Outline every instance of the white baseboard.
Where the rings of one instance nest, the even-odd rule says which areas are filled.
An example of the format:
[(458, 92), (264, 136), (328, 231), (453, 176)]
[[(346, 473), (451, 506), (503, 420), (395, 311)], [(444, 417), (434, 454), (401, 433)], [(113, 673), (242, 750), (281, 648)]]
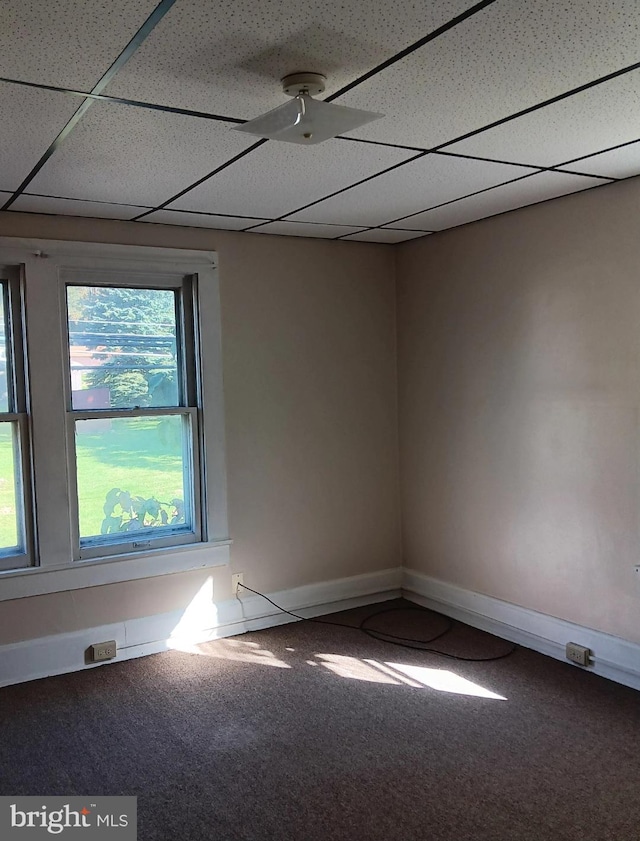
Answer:
[[(306, 617), (315, 616), (404, 596), (408, 599), (468, 624), (565, 662), (565, 643), (572, 641), (590, 647), (594, 656), (589, 671), (640, 691), (640, 645), (579, 625), (449, 584), (408, 569), (395, 568), (377, 572), (267, 594), (280, 606)], [(111, 663), (182, 647), (295, 621), (293, 617), (283, 614), (261, 597), (249, 594), (238, 599), (214, 602), (212, 593), (202, 592), (187, 609), (0, 646), (0, 687), (99, 666), (85, 661), (85, 652), (92, 643), (113, 639), (117, 640), (118, 656)]]
[[(0, 646), (0, 687), (31, 680), (106, 665), (86, 662), (85, 652), (92, 643), (115, 639), (118, 646), (118, 655), (111, 663), (182, 647), (295, 621), (293, 617), (283, 614), (261, 597), (248, 593), (240, 598), (215, 603), (212, 592), (203, 591), (187, 609), (117, 623)], [(271, 599), (286, 609), (310, 617), (395, 598), (401, 595), (402, 569), (398, 568), (331, 581), (268, 594)]]
[(505, 639), (563, 661), (572, 666), (565, 658), (565, 646), (567, 642), (575, 642), (590, 648), (593, 654), (592, 665), (583, 669), (635, 689), (640, 689), (640, 645), (602, 632), (440, 581), (406, 568), (403, 577), (403, 596), (407, 599)]

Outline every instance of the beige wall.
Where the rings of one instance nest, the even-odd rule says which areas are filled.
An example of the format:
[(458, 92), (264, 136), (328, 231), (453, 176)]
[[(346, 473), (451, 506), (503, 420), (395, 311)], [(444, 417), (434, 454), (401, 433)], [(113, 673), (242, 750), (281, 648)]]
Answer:
[[(246, 584), (266, 592), (393, 567), (400, 563), (397, 463), (394, 255), (389, 246), (220, 232), (146, 224), (0, 213), (0, 235), (37, 237), (216, 250), (219, 254), (222, 310), (230, 533), (233, 538), (232, 567), (214, 570), (214, 598), (230, 597), (230, 571), (244, 571)], [(197, 572), (0, 603), (0, 643), (82, 628), (186, 607), (210, 572)]]
[(640, 179), (633, 179), (434, 235), (402, 246), (398, 256), (399, 385), (403, 538), (405, 565), (454, 584), (640, 642), (640, 583), (632, 568), (640, 562), (638, 523), (640, 370)]

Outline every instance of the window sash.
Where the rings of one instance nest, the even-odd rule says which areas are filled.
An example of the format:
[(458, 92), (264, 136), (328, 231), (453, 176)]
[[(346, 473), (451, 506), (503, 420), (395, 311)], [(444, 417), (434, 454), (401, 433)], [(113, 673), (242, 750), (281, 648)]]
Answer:
[(33, 559), (31, 549), (32, 545), (31, 512), (27, 505), (28, 481), (30, 466), (28, 449), (25, 445), (28, 440), (28, 420), (25, 414), (3, 413), (0, 416), (0, 424), (6, 423), (14, 426), (13, 442), (14, 454), (14, 489), (16, 509), (17, 546), (0, 549), (0, 570), (28, 567), (32, 565)]
[[(66, 426), (72, 543), (74, 561), (121, 556), (129, 553), (201, 542), (206, 539), (203, 514), (204, 484), (201, 467), (202, 435), (201, 413), (199, 407), (200, 397), (196, 317), (196, 276), (192, 275), (103, 270), (73, 268), (60, 270), (61, 297), (65, 343), (65, 382)], [(116, 287), (147, 289), (167, 289), (176, 292), (176, 341), (180, 405), (168, 407), (147, 407), (136, 409), (115, 408), (84, 410), (73, 409), (70, 358), (70, 340), (68, 327), (67, 288), (71, 285)], [(183, 465), (185, 504), (191, 512), (191, 527), (176, 527), (173, 532), (162, 530), (161, 535), (145, 530), (143, 535), (132, 532), (129, 539), (114, 537), (81, 538), (80, 533), (76, 444), (76, 420), (154, 417), (160, 416), (181, 416), (187, 419), (190, 435)]]
[(27, 393), (25, 371), (23, 308), (23, 291), (19, 270), (15, 267), (0, 266), (0, 280), (5, 306), (5, 327), (7, 358), (8, 409), (10, 413), (25, 413), (27, 406)]
[(60, 271), (61, 311), (64, 315), (64, 337), (66, 348), (65, 371), (67, 411), (79, 411), (73, 409), (69, 352), (71, 344), (69, 330), (67, 291), (68, 286), (91, 286), (111, 288), (116, 287), (171, 291), (175, 293), (177, 371), (179, 378), (179, 406), (194, 406), (200, 404), (199, 371), (199, 336), (196, 328), (197, 316), (197, 275), (185, 274), (180, 275), (159, 273), (151, 275), (145, 272), (123, 272), (107, 270), (64, 268)]
[[(67, 412), (67, 433), (69, 461), (69, 481), (74, 557), (76, 561), (111, 556), (118, 556), (151, 549), (199, 543), (203, 540), (203, 528), (200, 481), (199, 426), (197, 408), (173, 408), (160, 411), (151, 409), (108, 411), (100, 410)], [(191, 512), (191, 525), (181, 525), (156, 533), (146, 530), (135, 532), (124, 538), (104, 536), (80, 538), (80, 529), (76, 448), (76, 421), (80, 420), (155, 417), (160, 416), (175, 416), (187, 419), (189, 433), (183, 467), (185, 499), (184, 504)]]
[(11, 547), (0, 551), (0, 570), (24, 569), (33, 566), (35, 553), (30, 436), (30, 425), (27, 413), (28, 395), (25, 373), (23, 309), (23, 289), (19, 270), (12, 266), (0, 266), (0, 280), (1, 292), (4, 298), (8, 405), (9, 411), (0, 414), (0, 422), (15, 424), (14, 445), (14, 479), (18, 546), (17, 551), (11, 552)]

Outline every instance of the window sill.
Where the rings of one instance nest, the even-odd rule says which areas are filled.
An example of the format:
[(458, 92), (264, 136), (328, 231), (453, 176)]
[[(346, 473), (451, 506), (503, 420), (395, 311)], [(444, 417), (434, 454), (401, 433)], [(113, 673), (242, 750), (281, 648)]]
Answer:
[(66, 566), (50, 567), (38, 567), (0, 572), (0, 601), (22, 598), (159, 576), (229, 564), (231, 540), (226, 540), (124, 555), (73, 562)]

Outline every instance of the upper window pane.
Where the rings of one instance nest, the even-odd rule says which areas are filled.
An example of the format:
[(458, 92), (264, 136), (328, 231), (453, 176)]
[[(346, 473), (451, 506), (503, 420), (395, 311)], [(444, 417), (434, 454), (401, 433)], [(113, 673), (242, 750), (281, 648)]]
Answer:
[(7, 286), (6, 282), (0, 282), (0, 413), (9, 411), (9, 388), (8, 365), (8, 336), (6, 304), (7, 290)]
[(181, 393), (177, 344), (176, 295), (174, 290), (75, 285), (67, 287), (69, 350), (73, 410), (179, 406)]

